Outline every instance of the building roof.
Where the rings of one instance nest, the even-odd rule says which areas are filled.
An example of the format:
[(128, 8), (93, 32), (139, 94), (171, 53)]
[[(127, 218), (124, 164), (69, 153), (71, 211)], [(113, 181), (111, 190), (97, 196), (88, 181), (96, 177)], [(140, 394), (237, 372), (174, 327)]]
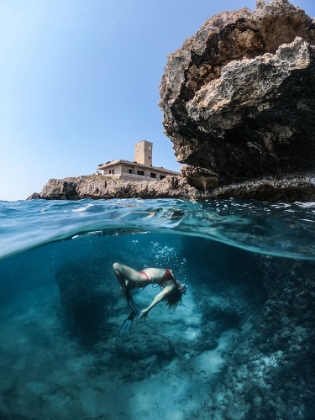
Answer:
[(127, 160), (123, 160), (119, 159), (121, 160), (115, 160), (107, 162), (108, 163), (98, 165), (98, 169), (101, 170), (109, 168), (115, 166), (119, 164), (125, 164), (129, 166), (137, 167), (141, 167), (144, 169), (154, 170), (158, 171), (162, 171), (178, 175), (180, 173), (175, 171), (169, 170), (163, 167), (157, 167), (148, 165), (140, 164), (142, 163), (132, 162)]

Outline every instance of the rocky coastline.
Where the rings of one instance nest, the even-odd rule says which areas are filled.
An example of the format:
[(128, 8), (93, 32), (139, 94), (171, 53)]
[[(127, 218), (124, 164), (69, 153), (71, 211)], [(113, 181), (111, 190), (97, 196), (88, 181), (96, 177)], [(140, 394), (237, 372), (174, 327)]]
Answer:
[(102, 176), (97, 175), (60, 179), (51, 179), (44, 187), (41, 193), (34, 193), (27, 199), (66, 200), (78, 200), (86, 198), (95, 199), (132, 198), (152, 199), (157, 198), (173, 198), (191, 200), (224, 199), (232, 198), (239, 199), (253, 199), (274, 202), (280, 201), (287, 202), (301, 201), (306, 202), (315, 200), (315, 175), (310, 173), (303, 173), (284, 177), (267, 177), (240, 183), (235, 183), (225, 186), (213, 188), (212, 190), (199, 189), (189, 184), (187, 178), (180, 176), (169, 176), (158, 182), (135, 182), (128, 181), (120, 182), (109, 180)]
[[(203, 190), (211, 190), (215, 196), (225, 195), (237, 198), (258, 198), (275, 201), (282, 198), (282, 190), (313, 189), (310, 182), (307, 188), (301, 170), (314, 174), (315, 122), (313, 115), (315, 104), (315, 23), (304, 11), (285, 0), (257, 0), (254, 12), (246, 8), (232, 12), (223, 12), (208, 19), (195, 35), (187, 39), (180, 48), (169, 56), (160, 87), (160, 106), (163, 113), (165, 132), (173, 143), (177, 160), (185, 165), (182, 171), (189, 183)], [(301, 200), (306, 195), (301, 190)], [(213, 190), (219, 186), (224, 190)]]
[(158, 182), (118, 182), (93, 175), (84, 177), (49, 180), (41, 193), (34, 193), (29, 198), (78, 200), (84, 198), (177, 198), (197, 200), (227, 198), (264, 200), (274, 202), (311, 201), (315, 199), (315, 120), (313, 115), (315, 107), (315, 22), (304, 11), (285, 0), (257, 0), (254, 12), (246, 8), (232, 12), (223, 12), (208, 19), (195, 35), (187, 39), (180, 48), (169, 56), (160, 87), (161, 107), (165, 132), (173, 143), (177, 160), (184, 164), (181, 170), (183, 176), (172, 176)]
[(200, 195), (199, 191), (194, 187), (189, 185), (184, 177), (180, 176), (168, 176), (160, 181), (116, 181), (101, 175), (87, 175), (89, 176), (76, 177), (61, 179), (51, 179), (44, 187), (41, 193), (33, 193), (28, 199), (65, 200), (78, 200), (86, 198), (95, 199), (128, 198), (168, 198), (191, 199), (198, 199)]

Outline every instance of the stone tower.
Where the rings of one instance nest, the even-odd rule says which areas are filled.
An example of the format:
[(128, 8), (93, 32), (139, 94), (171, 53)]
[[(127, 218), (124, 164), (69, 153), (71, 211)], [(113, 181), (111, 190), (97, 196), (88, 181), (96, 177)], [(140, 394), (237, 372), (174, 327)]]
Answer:
[(152, 159), (152, 155), (153, 143), (144, 140), (141, 141), (135, 144), (134, 151), (134, 160), (135, 162), (149, 166), (153, 166)]

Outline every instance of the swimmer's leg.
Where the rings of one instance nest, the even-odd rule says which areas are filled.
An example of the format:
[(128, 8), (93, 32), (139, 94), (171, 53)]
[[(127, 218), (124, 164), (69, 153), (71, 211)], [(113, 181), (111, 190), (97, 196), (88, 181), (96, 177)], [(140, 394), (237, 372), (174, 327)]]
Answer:
[(135, 313), (135, 315), (139, 315), (140, 313), (139, 309), (135, 303), (132, 296), (130, 292), (129, 292), (127, 300), (128, 305), (131, 310), (131, 311)]
[(126, 287), (126, 280), (128, 283), (128, 288), (143, 287), (144, 287), (148, 284), (146, 276), (137, 271), (132, 268), (122, 264), (118, 263), (114, 263), (113, 265), (113, 269), (117, 279), (120, 284), (122, 288)]
[(142, 275), (138, 272), (130, 267), (118, 263), (114, 263), (113, 268), (117, 279), (120, 285), (121, 290), (124, 297), (130, 309), (132, 310), (137, 316), (140, 312), (134, 301), (130, 292), (130, 289), (136, 287), (142, 287), (138, 285), (143, 282)]

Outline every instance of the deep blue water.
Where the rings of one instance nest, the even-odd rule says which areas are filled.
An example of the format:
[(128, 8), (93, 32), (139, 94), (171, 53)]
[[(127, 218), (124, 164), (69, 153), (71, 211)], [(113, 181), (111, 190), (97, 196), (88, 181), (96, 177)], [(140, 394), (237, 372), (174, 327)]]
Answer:
[[(273, 204), (246, 201), (224, 200), (201, 203), (176, 200), (111, 200), (51, 201), (0, 202), (0, 419), (61, 419), (175, 419), (314, 419), (314, 385), (307, 373), (314, 367), (296, 357), (296, 346), (303, 346), (303, 357), (311, 357), (313, 310), (309, 304), (313, 291), (313, 262), (315, 258), (315, 203)], [(152, 310), (147, 321), (136, 319), (129, 334), (121, 335), (119, 329), (129, 310), (121, 295), (112, 271), (112, 264), (117, 261), (140, 270), (146, 267), (171, 267), (177, 278), (189, 285), (188, 292), (175, 312), (169, 312), (162, 303)], [(134, 298), (140, 307), (146, 307), (158, 291), (149, 285), (146, 289), (135, 291)], [(301, 306), (292, 304), (293, 315), (288, 303), (292, 296), (301, 296)], [(295, 371), (296, 378), (280, 382), (288, 370)], [(278, 308), (277, 315), (268, 319), (268, 312)]]

